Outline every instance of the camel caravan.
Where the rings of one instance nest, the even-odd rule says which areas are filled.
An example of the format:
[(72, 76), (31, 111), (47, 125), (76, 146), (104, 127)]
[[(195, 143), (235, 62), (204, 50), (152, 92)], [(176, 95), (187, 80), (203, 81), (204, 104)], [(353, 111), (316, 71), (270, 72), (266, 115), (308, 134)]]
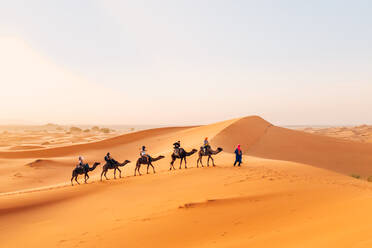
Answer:
[[(209, 138), (205, 138), (204, 145), (200, 147), (199, 151), (196, 149), (192, 149), (189, 153), (181, 147), (180, 141), (175, 142), (173, 145), (174, 150), (171, 156), (170, 169), (168, 170), (175, 170), (174, 163), (177, 159), (181, 159), (180, 160), (179, 170), (182, 168), (182, 164), (184, 161), (184, 168), (187, 169), (187, 157), (188, 157), (198, 152), (197, 167), (199, 169), (199, 162), (203, 168), (204, 166), (202, 160), (203, 157), (208, 157), (207, 161), (207, 165), (209, 168), (209, 161), (212, 161), (213, 166), (215, 166), (214, 160), (212, 156), (222, 152), (223, 149), (219, 147), (217, 150), (213, 150), (209, 144), (208, 139)], [(156, 173), (153, 163), (166, 157), (161, 155), (154, 158), (147, 154), (146, 146), (142, 146), (140, 154), (140, 158), (137, 159), (134, 175), (135, 177), (137, 174), (142, 175), (140, 172), (141, 165), (147, 165), (147, 175), (149, 171), (150, 166), (155, 174)], [(86, 184), (89, 178), (88, 173), (96, 169), (97, 166), (102, 163), (96, 162), (90, 168), (88, 163), (84, 163), (82, 156), (79, 156), (79, 163), (74, 169), (72, 173), (71, 182), (72, 186), (74, 179), (77, 184), (81, 184), (78, 181), (78, 175), (84, 175), (84, 181)], [(119, 171), (119, 178), (121, 178), (121, 172), (120, 167), (124, 167), (125, 165), (130, 163), (132, 161), (126, 160), (121, 163), (112, 158), (110, 153), (107, 153), (104, 159), (106, 163), (103, 165), (100, 180), (104, 177), (109, 180), (106, 175), (109, 170), (114, 170), (114, 179), (116, 179), (116, 171)]]

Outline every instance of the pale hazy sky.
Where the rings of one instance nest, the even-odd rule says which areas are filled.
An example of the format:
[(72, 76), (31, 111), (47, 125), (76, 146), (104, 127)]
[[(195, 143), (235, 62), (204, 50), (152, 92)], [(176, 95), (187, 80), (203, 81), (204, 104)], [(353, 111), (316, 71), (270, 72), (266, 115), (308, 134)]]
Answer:
[(311, 1), (291, 0), (234, 1), (206, 0), (165, 1), (73, 0), (56, 1), (48, 0), (0, 0), (0, 123), (13, 122), (76, 124), (187, 124), (208, 123), (248, 115), (259, 115), (275, 124), (281, 125), (296, 124), (372, 124), (372, 0), (315, 0)]

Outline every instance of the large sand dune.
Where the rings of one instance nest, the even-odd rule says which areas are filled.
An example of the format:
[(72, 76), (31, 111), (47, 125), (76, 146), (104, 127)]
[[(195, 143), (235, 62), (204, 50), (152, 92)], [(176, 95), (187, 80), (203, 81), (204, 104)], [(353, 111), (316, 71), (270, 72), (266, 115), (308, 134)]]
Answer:
[(249, 117), (240, 119), (225, 129), (216, 136), (213, 141), (220, 146), (225, 147), (225, 151), (232, 152), (235, 144), (242, 144), (242, 148), (250, 155), (266, 158), (275, 159), (298, 162), (332, 170), (347, 174), (355, 173), (367, 176), (372, 174), (372, 144), (344, 140), (318, 135), (309, 134), (304, 132), (274, 126), (259, 117)]
[[(372, 225), (370, 211), (372, 204), (372, 188), (369, 182), (352, 178), (347, 174), (358, 173), (364, 176), (372, 175), (372, 148), (370, 144), (346, 141), (277, 127), (256, 116), (225, 121), (207, 126), (153, 129), (125, 135), (97, 142), (47, 149), (0, 152), (0, 183), (2, 188), (0, 195), (0, 247), (359, 247), (372, 247), (372, 239), (369, 234)], [(128, 159), (133, 162), (122, 169), (124, 178), (100, 182), (98, 178), (101, 168), (91, 173), (90, 184), (70, 187), (69, 179), (78, 155), (84, 155), (88, 162), (101, 161), (108, 150), (120, 161)], [(217, 167), (196, 168), (196, 154), (188, 158), (188, 170), (168, 171), (173, 142), (180, 139), (186, 150), (200, 147), (205, 136), (209, 136), (213, 147), (224, 147), (224, 152), (215, 156)], [(166, 155), (165, 159), (155, 162), (156, 174), (133, 177), (135, 160), (142, 145), (146, 145), (153, 156)], [(246, 155), (241, 169), (232, 167), (234, 146), (240, 142)], [(112, 170), (108, 174), (112, 179)]]

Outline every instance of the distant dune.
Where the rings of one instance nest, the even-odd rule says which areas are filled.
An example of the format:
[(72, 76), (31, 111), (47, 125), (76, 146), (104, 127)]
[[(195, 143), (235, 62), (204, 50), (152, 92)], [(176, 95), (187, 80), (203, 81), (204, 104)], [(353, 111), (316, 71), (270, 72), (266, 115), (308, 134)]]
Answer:
[(372, 143), (372, 126), (366, 125), (360, 125), (362, 126), (357, 126), (335, 127), (310, 127), (300, 129), (302, 130), (309, 133), (321, 135), (348, 140), (362, 142)]

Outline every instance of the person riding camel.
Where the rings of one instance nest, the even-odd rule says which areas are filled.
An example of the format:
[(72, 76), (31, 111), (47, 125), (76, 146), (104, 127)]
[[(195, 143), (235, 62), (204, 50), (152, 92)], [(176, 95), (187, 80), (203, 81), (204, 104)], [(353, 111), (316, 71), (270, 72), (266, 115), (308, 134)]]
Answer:
[(107, 163), (111, 165), (113, 165), (117, 163), (118, 163), (115, 159), (111, 158), (111, 154), (108, 152), (104, 158)]
[(83, 157), (81, 156), (79, 156), (78, 160), (79, 162), (77, 166), (75, 167), (78, 168), (84, 169), (85, 165), (84, 160), (83, 162)]
[(180, 141), (178, 141), (173, 144), (174, 148), (174, 153), (177, 157), (179, 155), (180, 149), (180, 145), (181, 147)]
[(207, 152), (210, 148), (209, 141), (208, 142), (208, 138), (207, 136), (204, 140), (204, 144), (203, 149), (204, 147), (204, 152), (207, 153)]
[(145, 146), (142, 146), (141, 152), (140, 153), (141, 157), (147, 158), (150, 162), (151, 157), (146, 153), (147, 151)]

